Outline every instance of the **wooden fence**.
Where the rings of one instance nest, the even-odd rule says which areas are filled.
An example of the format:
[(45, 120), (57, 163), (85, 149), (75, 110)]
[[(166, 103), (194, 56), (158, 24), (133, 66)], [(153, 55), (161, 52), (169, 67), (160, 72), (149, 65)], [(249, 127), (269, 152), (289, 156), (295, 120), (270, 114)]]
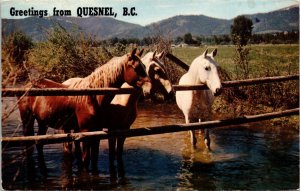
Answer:
[(197, 123), (183, 124), (178, 124), (162, 126), (150, 127), (139, 128), (126, 130), (119, 130), (111, 132), (103, 131), (88, 132), (76, 133), (63, 134), (43, 135), (38, 136), (16, 137), (8, 137), (2, 138), (2, 144), (6, 147), (8, 143), (10, 146), (19, 146), (20, 142), (31, 141), (37, 141), (44, 144), (51, 144), (65, 142), (77, 141), (81, 141), (87, 138), (93, 137), (97, 137), (101, 139), (106, 139), (114, 137), (131, 137), (151, 135), (177, 132), (191, 130), (195, 130), (209, 128), (214, 128), (232, 125), (238, 125), (253, 122), (261, 121), (266, 120), (293, 115), (299, 115), (299, 108), (290, 109), (290, 110), (268, 113), (256, 115), (252, 115), (246, 116), (230, 119), (210, 121)]
[[(28, 96), (59, 96), (92, 95), (117, 94), (130, 94), (137, 90), (130, 88), (104, 88), (82, 89), (78, 89), (56, 88), (6, 88), (2, 90), (2, 97), (22, 96), (25, 94)], [(254, 85), (258, 84), (271, 83), (287, 81), (292, 80), (299, 80), (299, 75), (289, 75), (287, 76), (283, 76), (269, 77), (252, 79), (232, 81), (228, 81), (222, 82), (222, 86), (225, 88), (244, 86)], [(173, 87), (175, 91), (198, 90), (202, 90), (207, 89), (207, 85), (174, 85)]]
[[(96, 136), (103, 140), (112, 137), (129, 137), (150, 135), (167, 133), (208, 128), (223, 127), (221, 126), (236, 125), (265, 120), (292, 115), (299, 115), (299, 108), (283, 111), (249, 116), (245, 116), (232, 119), (210, 121), (198, 123), (184, 124), (177, 124), (164, 126), (148, 127), (126, 130), (110, 132), (102, 131), (79, 133), (60, 134), (36, 136), (18, 137), (6, 137), (2, 138), (2, 144), (12, 146), (20, 145), (20, 142), (33, 141), (38, 141), (47, 144), (73, 141), (77, 140), (81, 141), (87, 138)], [(7, 88), (2, 90), (2, 97), (17, 96), (21, 96), (25, 94), (28, 96), (63, 96), (86, 95), (120, 94), (129, 94), (136, 90), (132, 88), (112, 88), (90, 89), (78, 89), (50, 88), (43, 89), (35, 88), (27, 89), (21, 88)], [(291, 80), (299, 80), (299, 75), (293, 75), (289, 76), (282, 76), (253, 79), (223, 82), (222, 84), (224, 88), (253, 85), (258, 84), (280, 82)], [(178, 86), (174, 86), (174, 90), (178, 91), (195, 90), (200, 90), (207, 89), (206, 85), (184, 86), (176, 85)]]

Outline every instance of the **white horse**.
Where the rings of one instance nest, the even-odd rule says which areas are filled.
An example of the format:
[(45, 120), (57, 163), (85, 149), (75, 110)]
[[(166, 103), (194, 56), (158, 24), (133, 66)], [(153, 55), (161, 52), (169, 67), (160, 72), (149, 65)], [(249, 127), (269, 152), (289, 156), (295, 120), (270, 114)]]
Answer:
[[(209, 55), (207, 50), (201, 55), (194, 59), (187, 73), (182, 76), (179, 82), (179, 85), (190, 85), (205, 84), (210, 90), (206, 90), (196, 91), (195, 90), (189, 91), (176, 91), (176, 101), (178, 106), (182, 111), (185, 117), (185, 122), (190, 123), (203, 121), (211, 119), (211, 107), (213, 103), (214, 97), (220, 95), (222, 88), (217, 68), (219, 65), (215, 62), (214, 58), (217, 53), (217, 49), (214, 49)], [(205, 136), (204, 138), (206, 147), (210, 150), (210, 142), (209, 133), (208, 129), (205, 129)], [(190, 131), (191, 135), (191, 143), (195, 148), (197, 141), (195, 133), (195, 130)]]

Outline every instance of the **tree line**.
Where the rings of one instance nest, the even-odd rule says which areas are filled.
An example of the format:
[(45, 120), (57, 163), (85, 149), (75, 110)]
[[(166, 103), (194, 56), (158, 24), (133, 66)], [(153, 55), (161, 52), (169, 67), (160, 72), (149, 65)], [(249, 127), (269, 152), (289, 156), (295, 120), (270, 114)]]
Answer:
[[(201, 35), (202, 36), (192, 35), (191, 33), (187, 33), (182, 36), (179, 36), (172, 40), (171, 40), (174, 45), (184, 44), (196, 46), (205, 45), (227, 45), (234, 44), (232, 40), (232, 36), (230, 34), (218, 35), (207, 36)], [(284, 32), (278, 32), (258, 34), (253, 34), (249, 40), (249, 44), (297, 44), (299, 41), (299, 31), (286, 31)], [(115, 37), (110, 39), (98, 41), (94, 46), (101, 45), (114, 45), (119, 43), (124, 45), (135, 44), (142, 46), (148, 46), (152, 44), (156, 40), (152, 37), (146, 37), (141, 39), (137, 38), (121, 38)]]

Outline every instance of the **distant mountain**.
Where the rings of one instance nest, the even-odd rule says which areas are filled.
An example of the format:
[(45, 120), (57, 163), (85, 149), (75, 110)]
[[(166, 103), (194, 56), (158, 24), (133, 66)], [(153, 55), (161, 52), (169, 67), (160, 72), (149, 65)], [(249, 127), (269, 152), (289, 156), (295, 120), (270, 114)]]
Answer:
[(181, 16), (177, 16), (157, 22), (150, 25), (147, 27), (154, 27), (158, 28), (162, 31), (164, 31), (170, 36), (174, 37), (181, 36), (187, 33), (190, 33), (194, 35), (212, 35), (229, 34), (230, 32), (230, 26), (231, 22), (230, 20), (211, 18), (213, 17), (209, 17), (202, 15), (179, 15)]
[(79, 28), (79, 29), (84, 31), (89, 34), (96, 35), (97, 38), (109, 38), (121, 36), (124, 38), (132, 38), (133, 36), (129, 34), (127, 34), (127, 31), (138, 30), (143, 28), (143, 26), (126, 22), (107, 17), (90, 17), (86, 18), (72, 17), (61, 17), (60, 19), (63, 21), (72, 23), (80, 27)]
[(144, 27), (134, 24), (121, 21), (112, 18), (106, 17), (90, 17), (86, 18), (72, 17), (49, 17), (43, 18), (29, 17), (22, 19), (2, 19), (2, 34), (7, 35), (15, 31), (23, 31), (29, 36), (33, 38), (33, 40), (38, 41), (45, 39), (48, 30), (54, 27), (57, 22), (69, 31), (78, 31), (86, 33), (86, 34), (95, 36), (98, 39), (102, 39), (111, 38), (117, 36), (121, 36), (125, 38), (130, 38), (133, 36), (127, 36), (125, 33), (134, 29), (137, 30)]
[(288, 31), (299, 30), (299, 5), (295, 5), (286, 8), (266, 13), (262, 13), (250, 15), (245, 15), (248, 17), (252, 19), (254, 25), (253, 32), (256, 33), (265, 33), (275, 31)]
[[(190, 15), (186, 16), (177, 16), (154, 23), (149, 26), (154, 26), (162, 31), (164, 31), (169, 35), (173, 37), (182, 36), (188, 32), (194, 35), (216, 35), (229, 34), (231, 26), (233, 23), (233, 19), (229, 20), (222, 19), (218, 19), (201, 15)], [(295, 5), (290, 7), (266, 13), (261, 13), (249, 15), (244, 15), (252, 20), (253, 24), (253, 33), (259, 33), (284, 31), (288, 31), (299, 30), (299, 6)]]
[[(179, 15), (144, 26), (121, 21), (107, 17), (90, 17), (86, 18), (72, 17), (54, 17), (40, 18), (32, 17), (21, 19), (2, 19), (2, 35), (7, 35), (17, 30), (22, 31), (33, 38), (36, 42), (45, 39), (47, 30), (53, 27), (56, 22), (58, 22), (68, 30), (78, 30), (94, 36), (98, 39), (105, 39), (114, 37), (123, 38), (142, 38), (148, 36), (153, 36), (158, 30), (171, 37), (182, 36), (187, 33), (191, 33), (193, 35), (214, 35), (229, 34), (233, 19), (227, 20), (214, 18), (203, 15)], [(262, 13), (247, 15), (246, 16), (252, 20), (254, 25), (253, 32), (256, 33), (262, 33), (278, 31), (291, 31), (299, 29), (299, 5), (289, 7), (266, 13)]]

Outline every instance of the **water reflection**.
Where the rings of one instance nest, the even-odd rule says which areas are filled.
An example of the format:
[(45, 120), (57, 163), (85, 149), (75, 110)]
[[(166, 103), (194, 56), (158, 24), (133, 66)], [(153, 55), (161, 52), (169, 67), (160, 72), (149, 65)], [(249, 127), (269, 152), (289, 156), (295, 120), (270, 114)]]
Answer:
[[(2, 148), (2, 180), (4, 189), (47, 189), (54, 190), (58, 189), (105, 190), (154, 190), (210, 190), (253, 189), (297, 189), (299, 185), (299, 138), (298, 131), (291, 128), (274, 127), (261, 123), (215, 129), (211, 133), (211, 152), (207, 151), (202, 141), (198, 141), (197, 149), (193, 149), (189, 140), (188, 132), (183, 132), (132, 138), (128, 138), (125, 143), (123, 156), (126, 174), (126, 180), (112, 179), (109, 171), (108, 152), (108, 145), (106, 140), (102, 141), (98, 165), (100, 174), (94, 175), (79, 168), (73, 155), (63, 153), (62, 144), (46, 145), (44, 149), (48, 177), (43, 176), (38, 165), (36, 150), (32, 162), (25, 161), (22, 148)], [(182, 114), (174, 104), (154, 105), (145, 104), (140, 110), (138, 118), (132, 128), (173, 124), (184, 122)], [(12, 118), (2, 124), (2, 136), (22, 135), (21, 129), (16, 129), (19, 123), (17, 111)], [(54, 133), (51, 129), (50, 133)]]

